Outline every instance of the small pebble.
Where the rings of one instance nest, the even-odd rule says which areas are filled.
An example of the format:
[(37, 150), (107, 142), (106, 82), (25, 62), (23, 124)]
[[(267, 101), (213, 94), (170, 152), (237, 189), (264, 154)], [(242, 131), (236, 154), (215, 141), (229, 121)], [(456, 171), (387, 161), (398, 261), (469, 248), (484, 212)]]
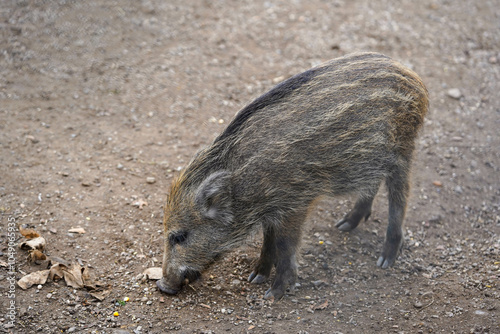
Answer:
[(146, 181), (148, 184), (152, 184), (156, 182), (156, 179), (153, 177), (148, 177), (147, 176)]
[(29, 135), (25, 137), (27, 138), (26, 139), (30, 140), (31, 142), (35, 144), (39, 142), (40, 141), (33, 136)]
[(284, 80), (285, 78), (284, 76), (281, 76), (273, 78), (273, 83), (276, 84)]
[(439, 181), (435, 180), (437, 181), (433, 181), (433, 185), (437, 187), (442, 187), (442, 183), (443, 182)]
[(452, 98), (457, 100), (461, 98), (462, 96), (462, 95), (461, 91), (457, 88), (452, 88), (447, 91), (447, 95)]
[(315, 287), (319, 287), (323, 285), (327, 285), (327, 283), (321, 280), (315, 280), (317, 281), (313, 281), (312, 283)]

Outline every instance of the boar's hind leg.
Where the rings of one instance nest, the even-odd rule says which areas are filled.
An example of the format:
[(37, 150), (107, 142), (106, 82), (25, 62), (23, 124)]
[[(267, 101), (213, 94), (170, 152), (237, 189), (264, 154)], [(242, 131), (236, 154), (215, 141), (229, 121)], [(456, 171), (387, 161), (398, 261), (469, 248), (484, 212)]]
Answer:
[(275, 234), (273, 227), (264, 227), (264, 236), (263, 245), (261, 250), (261, 254), (257, 264), (254, 268), (253, 272), (249, 275), (248, 281), (255, 284), (259, 284), (262, 283), (269, 278), (272, 268), (274, 264), (276, 255)]
[(370, 193), (359, 197), (352, 210), (343, 217), (335, 226), (341, 231), (350, 231), (356, 228), (362, 219), (366, 220), (370, 217), (371, 213), (372, 204), (375, 196), (378, 190), (379, 184), (369, 192)]
[(407, 199), (409, 191), (409, 169), (407, 164), (398, 165), (387, 178), (386, 183), (388, 189), (389, 205), (389, 222), (386, 234), (386, 237), (382, 253), (377, 262), (378, 267), (386, 268), (394, 264), (403, 243), (403, 231), (402, 227), (405, 214)]
[(305, 219), (306, 213), (301, 214), (297, 214), (286, 221), (279, 229), (275, 230), (276, 236), (275, 240), (276, 250), (276, 257), (275, 261), (276, 269), (276, 275), (270, 289), (266, 293), (264, 297), (266, 299), (280, 299), (284, 294), (287, 288), (294, 289), (297, 276), (297, 272), (296, 253), (298, 249), (301, 235), (301, 227)]

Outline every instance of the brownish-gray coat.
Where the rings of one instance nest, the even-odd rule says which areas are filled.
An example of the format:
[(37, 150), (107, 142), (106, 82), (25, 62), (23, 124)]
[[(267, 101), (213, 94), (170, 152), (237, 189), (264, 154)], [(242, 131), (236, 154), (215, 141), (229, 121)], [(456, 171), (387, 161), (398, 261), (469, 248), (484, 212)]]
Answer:
[(249, 278), (252, 283), (262, 283), (269, 277), (272, 267), (276, 266), (276, 276), (265, 297), (280, 298), (289, 286), (293, 287), (297, 273), (296, 258), (303, 222), (313, 201), (322, 195), (333, 196), (357, 193), (358, 199), (354, 207), (337, 225), (340, 230), (347, 231), (355, 228), (362, 219), (367, 219), (371, 212), (372, 202), (381, 182), (385, 179), (389, 195), (389, 224), (382, 253), (377, 263), (383, 269), (393, 264), (401, 247), (403, 238), (402, 226), (409, 189), (409, 175), (415, 139), (428, 109), (427, 90), (416, 73), (386, 56), (375, 53), (358, 53), (335, 59), (286, 80), (242, 109), (219, 137), (207, 148), (199, 152), (174, 183), (165, 207), (165, 249), (163, 267), (164, 277), (157, 283), (160, 290), (169, 293), (178, 292), (185, 278), (193, 279), (219, 254), (240, 244), (256, 227), (263, 226), (264, 240), (260, 258)]

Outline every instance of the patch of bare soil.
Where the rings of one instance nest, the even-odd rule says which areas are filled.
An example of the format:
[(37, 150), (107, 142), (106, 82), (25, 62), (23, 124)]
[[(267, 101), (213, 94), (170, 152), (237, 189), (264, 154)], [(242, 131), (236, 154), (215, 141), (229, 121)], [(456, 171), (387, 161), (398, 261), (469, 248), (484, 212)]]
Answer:
[[(259, 1), (64, 1), (9, 0), (0, 2), (0, 220), (0, 332), (11, 333), (237, 333), (500, 333), (499, 289), (500, 267), (500, 7), (499, 1), (367, 1)], [(251, 285), (245, 281), (259, 253), (260, 235), (214, 264), (201, 278), (173, 297), (159, 293), (154, 281), (143, 278), (145, 268), (162, 266), (162, 206), (172, 179), (198, 149), (210, 143), (241, 107), (282, 80), (326, 60), (354, 51), (380, 51), (410, 66), (423, 78), (431, 95), (431, 109), (417, 146), (412, 189), (405, 227), (405, 247), (395, 266), (385, 271), (375, 266), (386, 230), (387, 198), (383, 188), (374, 205), (372, 218), (350, 233), (341, 233), (333, 226), (353, 205), (352, 199), (324, 199), (311, 213), (304, 234), (297, 291), (272, 304), (262, 298), (269, 284)], [(9, 246), (27, 241), (16, 227), (31, 228), (45, 239), (44, 258), (33, 250)], [(58, 265), (56, 275), (25, 289), (13, 283), (28, 274)], [(77, 283), (68, 283), (64, 273), (71, 272)]]

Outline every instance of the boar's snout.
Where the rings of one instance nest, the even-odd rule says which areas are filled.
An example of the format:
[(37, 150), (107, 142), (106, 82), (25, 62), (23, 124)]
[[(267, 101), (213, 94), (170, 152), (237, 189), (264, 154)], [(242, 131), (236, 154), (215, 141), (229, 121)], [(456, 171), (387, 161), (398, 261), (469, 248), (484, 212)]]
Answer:
[(177, 294), (181, 289), (183, 284), (187, 284), (196, 280), (202, 274), (198, 271), (192, 270), (183, 270), (179, 276), (170, 275), (166, 277), (162, 277), (156, 284), (160, 291), (168, 294), (173, 295)]
[(179, 284), (179, 287), (174, 289), (175, 288), (172, 288), (164, 277), (161, 278), (161, 279), (156, 282), (158, 289), (163, 292), (168, 294), (173, 295), (177, 294), (179, 291), (181, 286)]

